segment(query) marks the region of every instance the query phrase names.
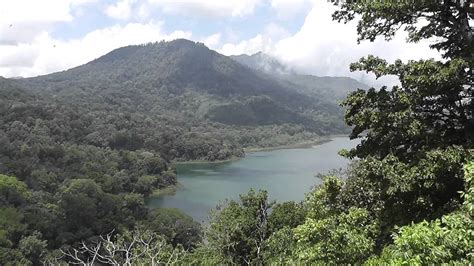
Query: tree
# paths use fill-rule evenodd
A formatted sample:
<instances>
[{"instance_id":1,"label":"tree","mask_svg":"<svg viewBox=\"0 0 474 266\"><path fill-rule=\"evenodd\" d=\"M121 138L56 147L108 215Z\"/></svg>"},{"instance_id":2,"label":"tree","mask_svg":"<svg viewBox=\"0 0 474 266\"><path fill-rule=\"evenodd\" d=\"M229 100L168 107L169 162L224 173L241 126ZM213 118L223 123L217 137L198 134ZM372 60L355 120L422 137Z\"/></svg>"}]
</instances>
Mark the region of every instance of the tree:
<instances>
[{"instance_id":1,"label":"tree","mask_svg":"<svg viewBox=\"0 0 474 266\"><path fill-rule=\"evenodd\" d=\"M0 253L0 264L12 263L18 261L26 262L24 256L14 248L27 228L24 218L24 212L22 208L26 204L27 204L30 197L30 192L27 188L26 184L18 180L14 177L0 174Z\"/></svg>"},{"instance_id":2,"label":"tree","mask_svg":"<svg viewBox=\"0 0 474 266\"><path fill-rule=\"evenodd\" d=\"M202 240L201 229L201 225L195 221L188 215L177 209L160 208L152 211L148 216L146 223L146 227L151 230L164 236L174 246L180 245L187 250L191 250L197 246Z\"/></svg>"},{"instance_id":3,"label":"tree","mask_svg":"<svg viewBox=\"0 0 474 266\"><path fill-rule=\"evenodd\" d=\"M466 193L463 194L464 202L460 210L430 222L426 221L402 227L394 234L394 244L385 247L381 255L371 258L368 262L369 265L396 264L405 264L410 265L414 264L423 265L458 264L471 264L474 260L474 251L473 253L474 242L474 162L471 162L465 166Z\"/></svg>"},{"instance_id":4,"label":"tree","mask_svg":"<svg viewBox=\"0 0 474 266\"><path fill-rule=\"evenodd\" d=\"M306 215L306 210L302 203L296 203L292 201L288 202L278 203L273 206L271 210L271 214L269 216L269 229L271 232L275 232L285 227L294 228L303 223Z\"/></svg>"},{"instance_id":5,"label":"tree","mask_svg":"<svg viewBox=\"0 0 474 266\"><path fill-rule=\"evenodd\" d=\"M267 246L265 251L263 255L265 264L274 265L292 265L303 264L296 255L296 251L298 247L296 236L295 238L294 228L286 226L274 232L269 237L267 241Z\"/></svg>"},{"instance_id":6,"label":"tree","mask_svg":"<svg viewBox=\"0 0 474 266\"><path fill-rule=\"evenodd\" d=\"M145 204L144 196L142 194L132 193L128 193L121 196L121 207L119 213L123 220L127 222L129 225L133 225L137 220L144 220L148 214L148 210Z\"/></svg>"},{"instance_id":7,"label":"tree","mask_svg":"<svg viewBox=\"0 0 474 266\"><path fill-rule=\"evenodd\" d=\"M63 257L51 262L53 264L58 264L58 262L64 262L90 266L99 264L118 265L150 265L154 266L159 265L170 265L175 264L184 256L184 251L181 247L173 248L171 245L167 244L165 239L161 236L147 230L141 230L137 229L133 231L127 231L122 234L115 235L109 234L100 237L98 242L89 244L82 242L79 248L75 248L68 250L62 250Z\"/></svg>"},{"instance_id":8,"label":"tree","mask_svg":"<svg viewBox=\"0 0 474 266\"><path fill-rule=\"evenodd\" d=\"M160 178L157 176L148 175L139 176L135 184L135 190L137 193L142 194L146 197L147 197L158 187L158 183Z\"/></svg>"},{"instance_id":9,"label":"tree","mask_svg":"<svg viewBox=\"0 0 474 266\"><path fill-rule=\"evenodd\" d=\"M431 48L442 51L445 58L464 58L472 60L474 48L473 44L474 40L472 29L469 24L469 20L474 18L474 11L470 5L470 1L408 1L404 2L350 1L346 1L341 4L341 8L333 14L333 18L337 20L345 22L359 18L357 30L359 36L358 41L367 40L374 41L377 37L382 36L389 40L395 35L398 30L402 28L409 33L407 40L409 42L414 42L432 37L437 37L436 41L431 44Z\"/></svg>"},{"instance_id":10,"label":"tree","mask_svg":"<svg viewBox=\"0 0 474 266\"><path fill-rule=\"evenodd\" d=\"M24 217L20 210L10 207L2 207L0 210L0 217L3 219L0 219L0 246L7 247L11 247L15 241L10 241L20 237L27 226L22 222Z\"/></svg>"},{"instance_id":11,"label":"tree","mask_svg":"<svg viewBox=\"0 0 474 266\"><path fill-rule=\"evenodd\" d=\"M390 40L401 27L409 33L407 41L412 42L432 38L432 48L441 51L444 61L424 60L403 62L397 59L392 65L379 57L369 56L352 65L350 69L374 73L377 78L387 75L396 75L401 84L392 88L371 89L367 91L359 90L353 93L344 101L343 106L347 109L345 117L347 124L352 127L351 138L362 138L361 143L354 149L344 154L349 157L362 159L354 171L362 175L357 182L351 181L346 191L354 191L361 185L371 189L365 194L376 195L375 201L381 201L380 208L371 214L378 216L386 238L395 225L405 225L415 221L438 218L459 206L460 198L457 192L464 190L462 165L466 161L468 150L474 148L474 96L473 79L474 53L473 30L469 25L469 20L473 18L473 10L469 1L346 1L340 5L341 9L332 14L335 20L347 22L359 18L357 30L360 40L374 40L380 35ZM352 199L352 204L361 207L356 201Z\"/></svg>"},{"instance_id":12,"label":"tree","mask_svg":"<svg viewBox=\"0 0 474 266\"><path fill-rule=\"evenodd\" d=\"M390 240L390 235L395 225L401 226L426 219L429 220L439 218L444 214L452 211L459 207L459 193L464 187L462 182L463 174L462 168L465 151L460 147L449 147L451 148L431 150L421 154L415 162L405 162L400 158L391 154L382 159L378 159L373 156L369 156L357 162L351 170L349 179L341 192L342 202L347 209L353 206L368 210L372 216L377 218L381 227L381 239L379 239L379 247Z\"/></svg>"},{"instance_id":13,"label":"tree","mask_svg":"<svg viewBox=\"0 0 474 266\"><path fill-rule=\"evenodd\" d=\"M29 193L26 184L22 182L17 180L14 176L8 176L0 174L0 203L3 207L8 205L16 207L25 203L29 196Z\"/></svg>"},{"instance_id":14,"label":"tree","mask_svg":"<svg viewBox=\"0 0 474 266\"><path fill-rule=\"evenodd\" d=\"M63 228L60 231L60 238L67 243L71 243L91 237L114 229L121 221L117 220L118 216L116 215L119 205L117 198L107 194L102 191L99 185L92 180L88 179L77 179L71 181L69 185L62 190L60 194L59 210L61 214Z\"/></svg>"},{"instance_id":15,"label":"tree","mask_svg":"<svg viewBox=\"0 0 474 266\"><path fill-rule=\"evenodd\" d=\"M240 203L232 200L217 208L216 212L212 216L209 227L206 234L209 247L221 261L229 263L246 264L255 264L262 263L264 250L266 245L266 240L270 233L268 225L269 211L274 203L268 201L267 191L263 191L255 192L254 190L250 190L249 194L240 196Z\"/></svg>"},{"instance_id":16,"label":"tree","mask_svg":"<svg viewBox=\"0 0 474 266\"><path fill-rule=\"evenodd\" d=\"M26 224L23 223L23 215L19 209L11 207L1 207L0 210L0 264L14 263L25 258L19 252L15 250L15 245L18 241L24 232L26 228Z\"/></svg>"},{"instance_id":17,"label":"tree","mask_svg":"<svg viewBox=\"0 0 474 266\"><path fill-rule=\"evenodd\" d=\"M474 18L474 14L469 1L419 1L405 2L347 1L333 16L335 20L347 22L361 16L358 25L359 40L374 40L378 36L383 36L387 39L393 37L397 30L403 27L409 34L407 41L411 42L436 37L431 46L443 53L446 61L422 60L403 63L399 60L389 65L385 60L372 56L367 57L351 65L351 71L360 70L374 73L377 78L386 75L396 75L400 78L401 86L394 86L391 91L384 87L378 91L372 89L366 92L360 90L352 94L343 105L347 107L346 122L353 127L351 138L360 137L362 132L368 133L361 144L349 153L351 157L364 157L370 155L375 155L382 158L391 152L410 161L421 150L458 145L469 148L473 146L474 138L474 124L473 120L474 104L473 76L474 44L473 30L469 25L469 19Z\"/></svg>"},{"instance_id":18,"label":"tree","mask_svg":"<svg viewBox=\"0 0 474 266\"><path fill-rule=\"evenodd\" d=\"M308 206L308 213L303 224L294 229L294 237L297 243L291 256L297 261L307 264L323 264L329 262L339 264L346 264L361 263L367 259L373 252L375 247L375 238L378 227L376 222L370 217L369 212L365 209L354 207L347 209L342 204L340 195L344 184L339 178L331 176L325 177L324 183L309 195L306 203Z\"/></svg>"},{"instance_id":19,"label":"tree","mask_svg":"<svg viewBox=\"0 0 474 266\"><path fill-rule=\"evenodd\" d=\"M47 240L42 240L42 236L40 232L36 231L30 235L22 238L19 243L19 249L25 258L27 258L33 265L37 265L42 263L44 257L47 250Z\"/></svg>"}]
</instances>

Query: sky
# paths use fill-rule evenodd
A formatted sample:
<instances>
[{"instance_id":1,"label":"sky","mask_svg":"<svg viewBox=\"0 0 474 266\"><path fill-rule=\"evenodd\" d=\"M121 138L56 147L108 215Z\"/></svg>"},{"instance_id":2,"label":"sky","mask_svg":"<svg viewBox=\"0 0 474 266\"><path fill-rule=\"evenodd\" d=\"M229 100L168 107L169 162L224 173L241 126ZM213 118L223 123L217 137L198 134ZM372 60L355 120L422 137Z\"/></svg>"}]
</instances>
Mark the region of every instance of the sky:
<instances>
[{"instance_id":1,"label":"sky","mask_svg":"<svg viewBox=\"0 0 474 266\"><path fill-rule=\"evenodd\" d=\"M356 22L345 24L332 21L331 15L336 8L326 0L59 0L0 0L0 76L9 77L30 77L65 70L88 62L117 48L129 45L182 38L204 43L210 48L226 55L251 54L262 51L278 59L301 73L322 76L349 76L372 85L397 82L392 78L375 81L373 76L359 72L353 73L349 72L349 64L368 54L380 56L390 61L429 58L439 58L439 53L428 48L428 41L409 45L405 41L406 35L401 31L390 43L381 38L373 42L363 42L357 46Z\"/></svg>"}]
</instances>

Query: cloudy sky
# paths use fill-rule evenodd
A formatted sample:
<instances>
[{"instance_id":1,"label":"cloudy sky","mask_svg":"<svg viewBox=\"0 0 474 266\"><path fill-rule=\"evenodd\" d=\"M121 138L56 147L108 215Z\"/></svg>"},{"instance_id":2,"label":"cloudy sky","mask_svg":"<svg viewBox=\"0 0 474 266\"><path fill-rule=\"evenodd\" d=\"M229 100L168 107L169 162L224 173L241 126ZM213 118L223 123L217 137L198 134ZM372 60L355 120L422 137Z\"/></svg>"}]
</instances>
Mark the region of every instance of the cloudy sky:
<instances>
[{"instance_id":1,"label":"cloudy sky","mask_svg":"<svg viewBox=\"0 0 474 266\"><path fill-rule=\"evenodd\" d=\"M373 82L372 78L362 73L349 73L348 64L367 54L379 55L391 61L400 58L404 60L412 59L438 57L437 53L427 48L427 43L406 44L404 33L399 34L392 42L386 42L382 39L371 43L366 41L357 46L355 24L339 24L331 20L331 15L335 8L325 0L0 0L0 76L9 77L21 76L26 77L40 75L63 70L86 63L116 48L127 45L180 38L185 38L205 43L208 47L226 55L246 53L250 54L262 51L274 56L299 71L308 74L336 76L351 76L369 83Z\"/></svg>"}]
</instances>

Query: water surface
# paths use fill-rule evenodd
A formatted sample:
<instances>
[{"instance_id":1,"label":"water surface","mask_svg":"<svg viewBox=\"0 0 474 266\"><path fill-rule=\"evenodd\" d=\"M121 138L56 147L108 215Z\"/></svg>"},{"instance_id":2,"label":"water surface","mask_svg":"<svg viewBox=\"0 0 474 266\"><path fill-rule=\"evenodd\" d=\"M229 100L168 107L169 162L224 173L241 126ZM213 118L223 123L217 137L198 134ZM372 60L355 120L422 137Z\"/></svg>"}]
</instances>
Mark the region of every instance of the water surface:
<instances>
[{"instance_id":1,"label":"water surface","mask_svg":"<svg viewBox=\"0 0 474 266\"><path fill-rule=\"evenodd\" d=\"M238 199L238 195L246 193L252 188L268 190L270 198L280 201L294 200L298 201L304 199L305 193L309 192L314 185L320 184L321 180L314 176L318 173L326 173L332 169L337 169L346 167L349 161L337 154L340 149L354 147L356 143L344 137L336 137L331 141L311 148L275 150L250 153L240 160L222 163L182 164L177 165L178 181L181 185L174 195L166 195L150 199L148 206L154 207L179 208L199 221L207 220L209 210L227 198Z\"/></svg>"}]
</instances>

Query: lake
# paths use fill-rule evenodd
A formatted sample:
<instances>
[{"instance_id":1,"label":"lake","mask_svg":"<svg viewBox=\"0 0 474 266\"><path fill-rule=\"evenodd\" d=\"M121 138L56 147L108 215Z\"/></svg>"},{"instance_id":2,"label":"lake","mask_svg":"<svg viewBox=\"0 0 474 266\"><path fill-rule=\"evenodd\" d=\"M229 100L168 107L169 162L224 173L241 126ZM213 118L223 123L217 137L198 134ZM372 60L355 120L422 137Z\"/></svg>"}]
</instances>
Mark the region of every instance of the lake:
<instances>
[{"instance_id":1,"label":"lake","mask_svg":"<svg viewBox=\"0 0 474 266\"><path fill-rule=\"evenodd\" d=\"M313 186L321 183L321 179L314 177L318 173L326 173L333 169L345 168L350 161L338 155L338 150L351 148L356 145L357 141L351 141L346 137L335 137L332 141L309 148L286 149L248 153L245 158L234 161L218 163L181 164L177 165L178 180L180 187L174 195L167 195L151 198L148 203L149 207L156 208L160 207L169 208L179 208L200 222L208 220L208 211L227 198L238 199L239 194L247 193L250 188L267 190L271 199L282 201L294 200L299 201L304 199L306 193L310 192Z\"/></svg>"}]
</instances>

